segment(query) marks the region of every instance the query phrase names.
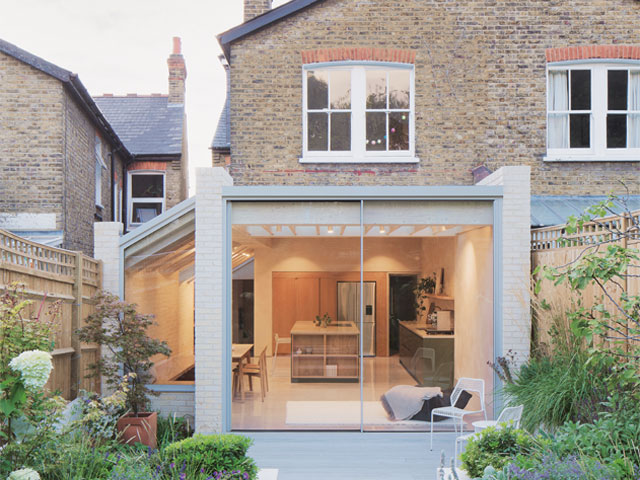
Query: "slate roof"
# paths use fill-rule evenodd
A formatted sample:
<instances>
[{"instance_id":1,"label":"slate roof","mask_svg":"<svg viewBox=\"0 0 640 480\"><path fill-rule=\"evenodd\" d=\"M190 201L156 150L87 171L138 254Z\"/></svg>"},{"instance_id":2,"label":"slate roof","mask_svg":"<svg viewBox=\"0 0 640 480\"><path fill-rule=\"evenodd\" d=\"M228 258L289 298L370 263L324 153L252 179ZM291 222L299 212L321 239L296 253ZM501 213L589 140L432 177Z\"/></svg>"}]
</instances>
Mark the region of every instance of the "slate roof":
<instances>
[{"instance_id":1,"label":"slate roof","mask_svg":"<svg viewBox=\"0 0 640 480\"><path fill-rule=\"evenodd\" d=\"M225 103L220 115L217 126L212 143L211 148L216 149L230 149L230 104L229 95L227 94L225 101Z\"/></svg>"},{"instance_id":2,"label":"slate roof","mask_svg":"<svg viewBox=\"0 0 640 480\"><path fill-rule=\"evenodd\" d=\"M26 51L4 40L0 39L0 51L62 82L66 89L80 104L87 114L100 130L104 134L115 144L116 148L122 152L125 157L129 158L130 154L110 124L104 117L92 98L80 80L77 74L56 65Z\"/></svg>"},{"instance_id":3,"label":"slate roof","mask_svg":"<svg viewBox=\"0 0 640 480\"><path fill-rule=\"evenodd\" d=\"M588 207L608 198L605 196L531 196L531 227L537 227L550 226L564 224L569 216L573 214L576 215L583 213ZM640 210L640 195L632 195L625 198L627 206L631 211Z\"/></svg>"},{"instance_id":4,"label":"slate roof","mask_svg":"<svg viewBox=\"0 0 640 480\"><path fill-rule=\"evenodd\" d=\"M297 13L300 11L324 0L292 0L276 8L270 10L222 33L217 36L219 42L226 58L230 60L230 43L254 32L269 26L274 23Z\"/></svg>"},{"instance_id":5,"label":"slate roof","mask_svg":"<svg viewBox=\"0 0 640 480\"><path fill-rule=\"evenodd\" d=\"M182 154L182 147L184 108L184 104L172 104L168 102L168 95L155 95L151 96L106 96L94 97L95 102L118 134L127 148L134 156L145 155L156 155L160 156L177 155Z\"/></svg>"}]
</instances>

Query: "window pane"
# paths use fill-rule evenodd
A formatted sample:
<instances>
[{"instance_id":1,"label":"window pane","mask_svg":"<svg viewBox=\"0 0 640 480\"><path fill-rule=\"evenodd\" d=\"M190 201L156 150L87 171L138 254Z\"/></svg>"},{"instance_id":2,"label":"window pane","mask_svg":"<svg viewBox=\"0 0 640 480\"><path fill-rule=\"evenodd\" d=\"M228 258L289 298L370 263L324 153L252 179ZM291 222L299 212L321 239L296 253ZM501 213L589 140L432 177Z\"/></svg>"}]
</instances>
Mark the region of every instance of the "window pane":
<instances>
[{"instance_id":1,"label":"window pane","mask_svg":"<svg viewBox=\"0 0 640 480\"><path fill-rule=\"evenodd\" d=\"M627 116L624 114L609 114L607 117L607 148L626 148L627 141Z\"/></svg>"},{"instance_id":2,"label":"window pane","mask_svg":"<svg viewBox=\"0 0 640 480\"><path fill-rule=\"evenodd\" d=\"M327 151L328 126L328 115L324 113L308 113L308 151Z\"/></svg>"},{"instance_id":3,"label":"window pane","mask_svg":"<svg viewBox=\"0 0 640 480\"><path fill-rule=\"evenodd\" d=\"M156 175L137 175L133 174L131 177L132 185L132 196L137 198L144 197L162 198L164 196L163 189L163 175L160 174Z\"/></svg>"},{"instance_id":4,"label":"window pane","mask_svg":"<svg viewBox=\"0 0 640 480\"><path fill-rule=\"evenodd\" d=\"M331 151L350 151L351 129L351 113L331 113Z\"/></svg>"},{"instance_id":5,"label":"window pane","mask_svg":"<svg viewBox=\"0 0 640 480\"><path fill-rule=\"evenodd\" d=\"M591 81L590 70L571 70L571 110L591 110Z\"/></svg>"},{"instance_id":6,"label":"window pane","mask_svg":"<svg viewBox=\"0 0 640 480\"><path fill-rule=\"evenodd\" d=\"M549 71L549 85L548 106L548 111L565 111L569 109L568 104L568 75L566 70L561 71Z\"/></svg>"},{"instance_id":7,"label":"window pane","mask_svg":"<svg viewBox=\"0 0 640 480\"><path fill-rule=\"evenodd\" d=\"M409 112L393 112L389 114L389 150L409 150Z\"/></svg>"},{"instance_id":8,"label":"window pane","mask_svg":"<svg viewBox=\"0 0 640 480\"><path fill-rule=\"evenodd\" d=\"M328 104L328 76L326 71L309 71L307 75L307 109L320 109L327 108Z\"/></svg>"},{"instance_id":9,"label":"window pane","mask_svg":"<svg viewBox=\"0 0 640 480\"><path fill-rule=\"evenodd\" d=\"M331 109L351 109L351 71L332 71L330 75L331 97Z\"/></svg>"},{"instance_id":10,"label":"window pane","mask_svg":"<svg viewBox=\"0 0 640 480\"><path fill-rule=\"evenodd\" d=\"M366 104L366 109L386 109L386 96L387 92L386 83L386 71L374 70L370 70L366 72L367 93Z\"/></svg>"},{"instance_id":11,"label":"window pane","mask_svg":"<svg viewBox=\"0 0 640 480\"><path fill-rule=\"evenodd\" d=\"M380 112L366 112L366 150L375 151L386 150L386 113Z\"/></svg>"},{"instance_id":12,"label":"window pane","mask_svg":"<svg viewBox=\"0 0 640 480\"><path fill-rule=\"evenodd\" d=\"M394 109L406 109L410 108L410 72L407 70L394 70L389 72L389 108Z\"/></svg>"},{"instance_id":13,"label":"window pane","mask_svg":"<svg viewBox=\"0 0 640 480\"><path fill-rule=\"evenodd\" d=\"M569 114L553 114L549 114L548 129L548 148L569 148L568 120Z\"/></svg>"},{"instance_id":14,"label":"window pane","mask_svg":"<svg viewBox=\"0 0 640 480\"><path fill-rule=\"evenodd\" d=\"M143 223L148 221L161 214L162 212L162 205L159 203L133 203L133 223Z\"/></svg>"},{"instance_id":15,"label":"window pane","mask_svg":"<svg viewBox=\"0 0 640 480\"><path fill-rule=\"evenodd\" d=\"M628 75L627 70L608 70L608 110L627 110Z\"/></svg>"},{"instance_id":16,"label":"window pane","mask_svg":"<svg viewBox=\"0 0 640 480\"><path fill-rule=\"evenodd\" d=\"M590 127L589 114L570 114L570 148L590 148Z\"/></svg>"}]
</instances>

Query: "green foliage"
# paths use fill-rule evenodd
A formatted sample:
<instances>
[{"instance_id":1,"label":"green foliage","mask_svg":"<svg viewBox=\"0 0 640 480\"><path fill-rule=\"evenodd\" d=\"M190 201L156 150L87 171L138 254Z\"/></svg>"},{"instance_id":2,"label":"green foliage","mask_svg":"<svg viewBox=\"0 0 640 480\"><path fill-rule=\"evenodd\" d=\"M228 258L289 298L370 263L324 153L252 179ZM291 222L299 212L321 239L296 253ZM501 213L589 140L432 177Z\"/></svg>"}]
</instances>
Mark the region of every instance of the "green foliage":
<instances>
[{"instance_id":1,"label":"green foliage","mask_svg":"<svg viewBox=\"0 0 640 480\"><path fill-rule=\"evenodd\" d=\"M321 318L318 314L315 318L314 323L317 326L325 328L329 326L332 322L332 318L327 314L329 313L325 313Z\"/></svg>"},{"instance_id":2,"label":"green foliage","mask_svg":"<svg viewBox=\"0 0 640 480\"><path fill-rule=\"evenodd\" d=\"M496 469L501 469L519 454L528 454L532 449L535 440L526 431L509 427L497 428L490 427L482 431L468 441L465 451L461 454L462 466L472 477L481 477L486 467L491 466Z\"/></svg>"},{"instance_id":3,"label":"green foliage","mask_svg":"<svg viewBox=\"0 0 640 480\"><path fill-rule=\"evenodd\" d=\"M504 384L504 391L512 405L524 405L521 425L532 433L541 427L552 430L568 421L591 421L596 418L601 402L607 399L609 392L602 378L602 373L591 368L584 353L576 352L573 356L561 355L552 357L532 358L521 367L513 382Z\"/></svg>"},{"instance_id":4,"label":"green foliage","mask_svg":"<svg viewBox=\"0 0 640 480\"><path fill-rule=\"evenodd\" d=\"M246 437L232 434L222 435L197 435L169 445L164 450L165 459L169 459L176 465L187 465L198 470L203 469L203 473L210 475L224 471L229 472L238 471L242 473L247 473L250 480L255 480L257 473L257 468L253 460L245 455L253 441Z\"/></svg>"},{"instance_id":5,"label":"green foliage","mask_svg":"<svg viewBox=\"0 0 640 480\"><path fill-rule=\"evenodd\" d=\"M13 284L0 293L0 445L12 442L16 436L12 425L19 419L29 424L34 424L46 409L46 400L42 393L35 390L26 388L20 373L13 370L9 365L12 359L29 350L40 350L48 352L53 349L53 332L61 304L57 301L45 310L44 299L35 315L29 315L27 311L32 302L25 299L22 286Z\"/></svg>"},{"instance_id":6,"label":"green foliage","mask_svg":"<svg viewBox=\"0 0 640 480\"><path fill-rule=\"evenodd\" d=\"M416 320L427 312L426 304L428 299L428 294L432 294L435 292L436 282L436 274L434 271L433 276L427 276L419 279L417 284L413 292L415 296L415 302L414 307L416 311Z\"/></svg>"},{"instance_id":7,"label":"green foliage","mask_svg":"<svg viewBox=\"0 0 640 480\"><path fill-rule=\"evenodd\" d=\"M87 317L85 326L77 331L80 340L87 343L96 343L107 348L111 355L101 357L96 363L91 365L92 372L91 376L105 376L108 384L114 388L118 386L121 380L121 367L127 373L134 373L136 376L131 377L127 394L127 406L137 415L149 406L149 395L155 394L145 386L154 380L150 372L153 363L149 358L158 354L169 356L171 352L166 342L147 337L147 329L154 324L151 316L137 313L135 305L120 301L116 296L103 292L96 296L96 310Z\"/></svg>"},{"instance_id":8,"label":"green foliage","mask_svg":"<svg viewBox=\"0 0 640 480\"><path fill-rule=\"evenodd\" d=\"M186 418L174 415L165 417L158 416L157 421L157 440L160 449L172 443L191 437L194 432L193 423Z\"/></svg>"}]
</instances>

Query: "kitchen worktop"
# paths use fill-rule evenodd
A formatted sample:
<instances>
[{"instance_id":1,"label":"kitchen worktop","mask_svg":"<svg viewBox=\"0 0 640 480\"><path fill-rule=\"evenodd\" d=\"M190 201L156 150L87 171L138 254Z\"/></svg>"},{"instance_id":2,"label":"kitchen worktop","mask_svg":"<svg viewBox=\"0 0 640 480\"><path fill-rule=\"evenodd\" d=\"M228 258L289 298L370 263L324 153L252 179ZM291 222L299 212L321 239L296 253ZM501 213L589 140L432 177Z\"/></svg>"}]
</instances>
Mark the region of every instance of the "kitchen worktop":
<instances>
[{"instance_id":1,"label":"kitchen worktop","mask_svg":"<svg viewBox=\"0 0 640 480\"><path fill-rule=\"evenodd\" d=\"M348 322L348 325L340 326L331 325L325 328L317 326L311 321L297 321L291 329L291 335L355 335L359 334L358 328L352 322Z\"/></svg>"},{"instance_id":2,"label":"kitchen worktop","mask_svg":"<svg viewBox=\"0 0 640 480\"><path fill-rule=\"evenodd\" d=\"M421 338L425 339L429 338L438 339L443 338L447 338L454 339L455 335L441 334L427 334L423 329L427 328L426 323L414 321L399 321L399 324Z\"/></svg>"}]
</instances>

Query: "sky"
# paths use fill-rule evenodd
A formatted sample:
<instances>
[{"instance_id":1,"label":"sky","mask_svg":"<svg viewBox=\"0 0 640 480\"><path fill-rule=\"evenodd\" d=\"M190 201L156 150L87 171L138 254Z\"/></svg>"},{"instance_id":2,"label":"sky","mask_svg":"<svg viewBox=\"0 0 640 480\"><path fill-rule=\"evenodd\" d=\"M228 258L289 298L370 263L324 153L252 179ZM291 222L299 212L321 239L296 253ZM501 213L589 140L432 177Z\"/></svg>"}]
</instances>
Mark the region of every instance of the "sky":
<instances>
[{"instance_id":1,"label":"sky","mask_svg":"<svg viewBox=\"0 0 640 480\"><path fill-rule=\"evenodd\" d=\"M189 153L192 195L194 184L194 167L211 165L211 153L209 149L225 97L225 73L217 57L221 52L216 35L242 22L242 0L111 0L107 2L91 0L2 0L2 14L0 18L0 38L61 67L78 74L83 84L92 95L136 93L140 94L167 93L168 87L167 59L172 50L172 37L177 36L182 38L182 49L187 69L187 106ZM274 5L284 3L278 0Z\"/></svg>"}]
</instances>

